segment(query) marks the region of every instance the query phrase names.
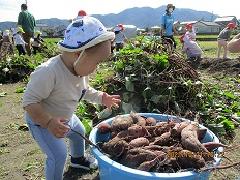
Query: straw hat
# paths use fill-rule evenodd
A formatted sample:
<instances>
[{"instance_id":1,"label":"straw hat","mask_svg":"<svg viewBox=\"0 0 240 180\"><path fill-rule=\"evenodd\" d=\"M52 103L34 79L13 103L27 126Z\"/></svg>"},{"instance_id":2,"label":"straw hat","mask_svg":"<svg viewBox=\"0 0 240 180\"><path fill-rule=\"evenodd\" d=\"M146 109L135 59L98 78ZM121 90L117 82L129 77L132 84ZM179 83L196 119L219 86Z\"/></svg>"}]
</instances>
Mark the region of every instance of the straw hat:
<instances>
[{"instance_id":1,"label":"straw hat","mask_svg":"<svg viewBox=\"0 0 240 180\"><path fill-rule=\"evenodd\" d=\"M5 30L3 33L3 36L9 36L10 35L10 31L9 30Z\"/></svg>"},{"instance_id":2,"label":"straw hat","mask_svg":"<svg viewBox=\"0 0 240 180\"><path fill-rule=\"evenodd\" d=\"M72 22L67 28L65 32L64 39L58 43L59 48L64 51L71 52L76 52L84 50L92 47L101 42L108 40L112 40L115 38L115 34L112 32L108 32L107 30L100 21L93 17L85 16L81 19L77 19L77 20Z\"/></svg>"},{"instance_id":3,"label":"straw hat","mask_svg":"<svg viewBox=\"0 0 240 180\"><path fill-rule=\"evenodd\" d=\"M43 33L41 31L37 30L36 32L35 30L35 35L41 35Z\"/></svg>"},{"instance_id":4,"label":"straw hat","mask_svg":"<svg viewBox=\"0 0 240 180\"><path fill-rule=\"evenodd\" d=\"M25 33L22 27L18 27L17 30L17 32Z\"/></svg>"}]
</instances>

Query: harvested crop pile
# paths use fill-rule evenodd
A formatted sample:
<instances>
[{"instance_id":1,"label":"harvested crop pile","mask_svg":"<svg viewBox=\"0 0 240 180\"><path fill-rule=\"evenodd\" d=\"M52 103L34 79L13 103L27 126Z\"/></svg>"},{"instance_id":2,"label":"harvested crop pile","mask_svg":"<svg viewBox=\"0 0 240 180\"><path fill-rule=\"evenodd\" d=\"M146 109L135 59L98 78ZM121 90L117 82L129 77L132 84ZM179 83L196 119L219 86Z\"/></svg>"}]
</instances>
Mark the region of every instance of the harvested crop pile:
<instances>
[{"instance_id":1,"label":"harvested crop pile","mask_svg":"<svg viewBox=\"0 0 240 180\"><path fill-rule=\"evenodd\" d=\"M213 163L215 154L214 150L219 147L227 147L220 143L209 142L205 143L200 142L206 134L207 130L199 127L198 123L185 121L181 122L173 120L169 120L166 122L157 122L157 120L152 117L151 118L143 117L135 113L132 113L128 116L118 116L114 118L110 126L102 125L108 127L108 131L102 131L102 127L100 124L98 129L100 133L110 132L112 135L110 141L101 143L101 147L102 151L110 156L114 160L128 167L140 170L152 172L176 172L188 169L200 169L206 166L206 164Z\"/></svg>"},{"instance_id":2,"label":"harvested crop pile","mask_svg":"<svg viewBox=\"0 0 240 180\"><path fill-rule=\"evenodd\" d=\"M183 115L189 110L195 111L199 105L199 99L197 95L202 91L202 85L199 79L199 73L189 65L182 55L175 53L168 55L166 53L162 52L154 46L142 43L145 45L139 48L126 48L122 50L113 58L114 62L114 72L116 72L116 76L107 79L102 87L110 93L116 93L121 95L123 100L121 108L124 113L130 113L130 111L141 112L164 112L168 114L181 114Z\"/></svg>"}]
</instances>

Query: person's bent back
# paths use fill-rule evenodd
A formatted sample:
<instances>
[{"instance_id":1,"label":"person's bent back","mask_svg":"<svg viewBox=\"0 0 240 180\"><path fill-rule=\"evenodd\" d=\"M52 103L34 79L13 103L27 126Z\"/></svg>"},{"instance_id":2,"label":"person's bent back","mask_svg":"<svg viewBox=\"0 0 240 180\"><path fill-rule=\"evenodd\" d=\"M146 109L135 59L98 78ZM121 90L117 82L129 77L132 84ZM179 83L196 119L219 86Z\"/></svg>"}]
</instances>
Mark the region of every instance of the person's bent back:
<instances>
[{"instance_id":1,"label":"person's bent back","mask_svg":"<svg viewBox=\"0 0 240 180\"><path fill-rule=\"evenodd\" d=\"M239 53L240 51L240 33L234 37L228 44L228 50L232 53Z\"/></svg>"}]
</instances>

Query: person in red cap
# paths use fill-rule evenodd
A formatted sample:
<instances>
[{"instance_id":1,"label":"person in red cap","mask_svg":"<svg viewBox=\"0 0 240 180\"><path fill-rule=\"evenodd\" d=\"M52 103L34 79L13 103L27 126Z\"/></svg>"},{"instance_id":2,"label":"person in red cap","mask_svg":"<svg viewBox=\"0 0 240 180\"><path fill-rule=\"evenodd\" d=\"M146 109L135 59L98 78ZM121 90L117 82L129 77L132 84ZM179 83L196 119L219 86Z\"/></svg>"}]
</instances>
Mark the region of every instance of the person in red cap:
<instances>
[{"instance_id":1,"label":"person in red cap","mask_svg":"<svg viewBox=\"0 0 240 180\"><path fill-rule=\"evenodd\" d=\"M218 47L217 58L220 58L221 51L222 47L224 51L223 58L223 59L227 59L227 48L228 42L230 39L231 34L233 29L237 28L236 27L235 23L231 22L229 23L228 23L227 27L224 28L219 34L217 39L218 43Z\"/></svg>"},{"instance_id":2,"label":"person in red cap","mask_svg":"<svg viewBox=\"0 0 240 180\"><path fill-rule=\"evenodd\" d=\"M193 23L188 23L187 25L186 23L185 29L186 27L186 31L185 36L189 36L190 39L194 41L196 41L196 33L192 24Z\"/></svg>"},{"instance_id":3,"label":"person in red cap","mask_svg":"<svg viewBox=\"0 0 240 180\"><path fill-rule=\"evenodd\" d=\"M203 53L202 49L200 47L196 41L196 34L194 30L193 25L190 23L185 26L186 30L186 32L183 36L182 38L183 46L183 52L186 53L188 60L189 63L195 68L197 68L199 66L201 58L201 56Z\"/></svg>"},{"instance_id":4,"label":"person in red cap","mask_svg":"<svg viewBox=\"0 0 240 180\"><path fill-rule=\"evenodd\" d=\"M115 37L115 42L116 50L117 52L124 47L124 44L127 40L127 38L123 32L124 30L124 26L122 24L118 24L114 29Z\"/></svg>"},{"instance_id":5,"label":"person in red cap","mask_svg":"<svg viewBox=\"0 0 240 180\"><path fill-rule=\"evenodd\" d=\"M78 14L76 18L68 20L70 21L70 23L79 19L81 19L86 16L87 16L87 15L86 11L82 10L79 10Z\"/></svg>"},{"instance_id":6,"label":"person in red cap","mask_svg":"<svg viewBox=\"0 0 240 180\"><path fill-rule=\"evenodd\" d=\"M84 10L80 10L78 13L78 17L82 17L87 16L87 14Z\"/></svg>"}]
</instances>

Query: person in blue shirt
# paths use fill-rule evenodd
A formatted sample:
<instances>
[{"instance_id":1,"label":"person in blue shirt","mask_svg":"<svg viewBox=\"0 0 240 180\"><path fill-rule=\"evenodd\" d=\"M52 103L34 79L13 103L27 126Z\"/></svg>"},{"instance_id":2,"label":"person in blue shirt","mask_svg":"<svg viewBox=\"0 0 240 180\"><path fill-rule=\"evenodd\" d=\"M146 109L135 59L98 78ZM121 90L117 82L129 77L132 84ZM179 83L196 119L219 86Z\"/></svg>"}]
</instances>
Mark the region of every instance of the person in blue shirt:
<instances>
[{"instance_id":1,"label":"person in blue shirt","mask_svg":"<svg viewBox=\"0 0 240 180\"><path fill-rule=\"evenodd\" d=\"M176 48L176 42L173 35L175 34L173 33L177 34L177 32L174 26L174 18L172 14L175 9L175 5L174 7L173 4L168 4L167 7L166 12L162 17L161 34L162 38L165 39L163 38L169 39L170 43L173 43L174 48Z\"/></svg>"}]
</instances>

